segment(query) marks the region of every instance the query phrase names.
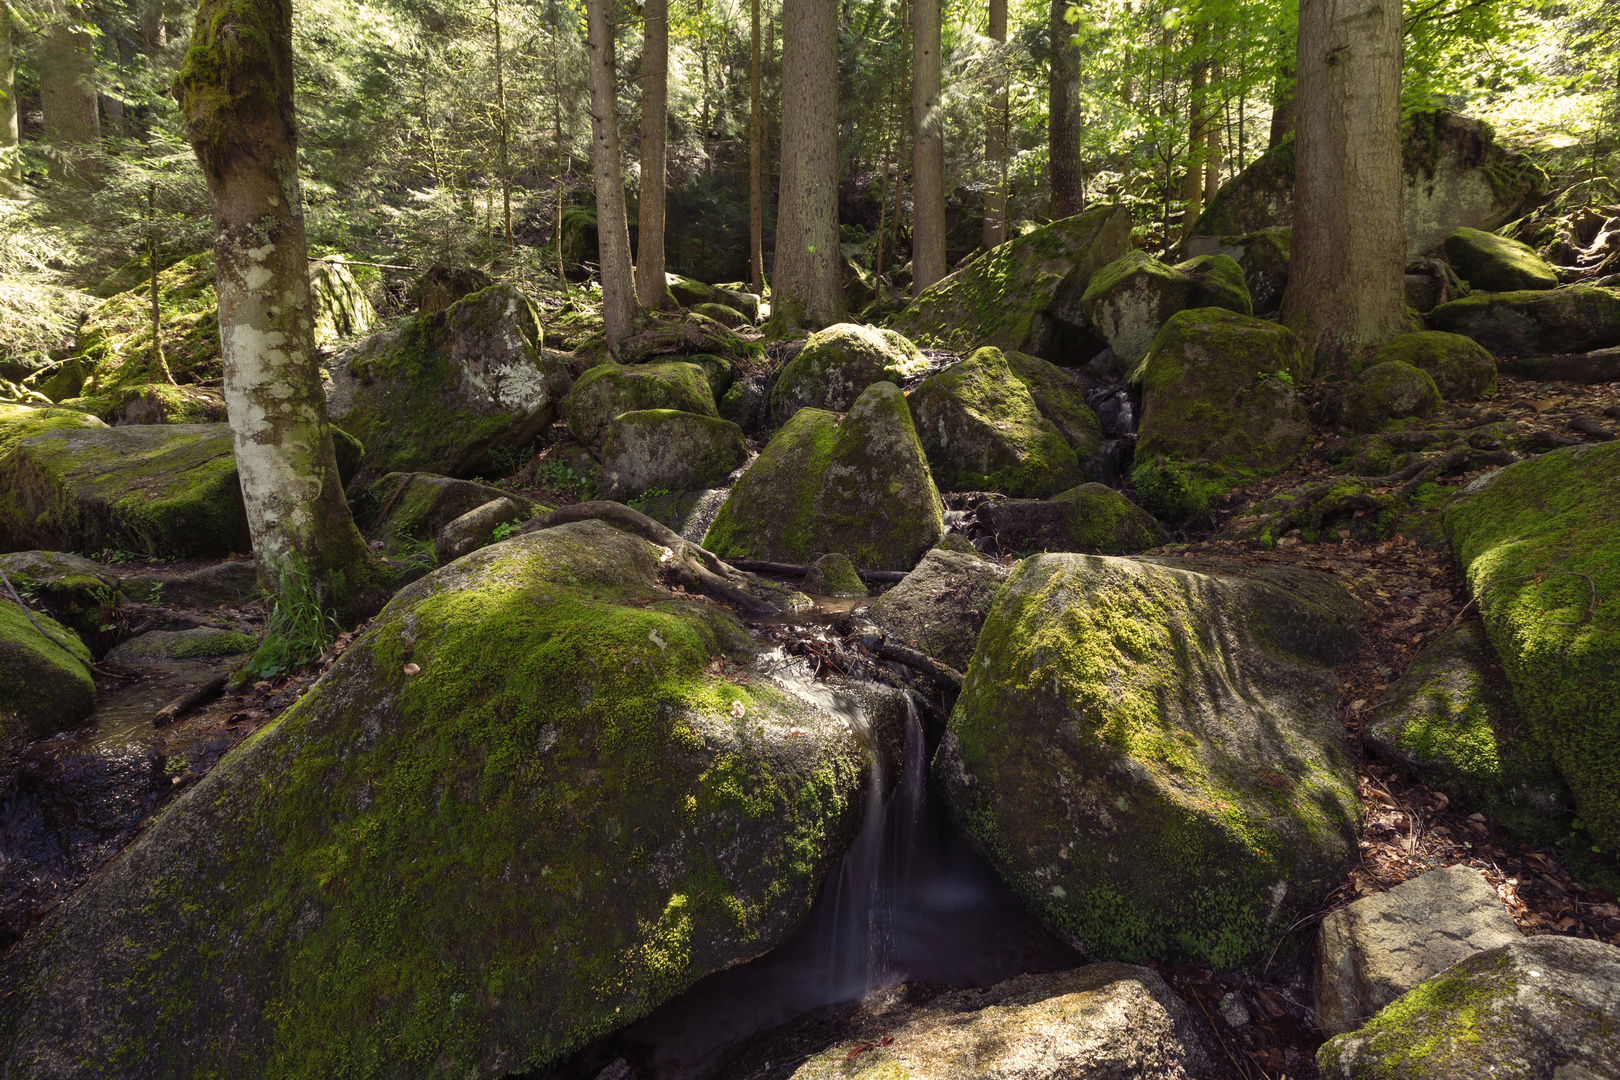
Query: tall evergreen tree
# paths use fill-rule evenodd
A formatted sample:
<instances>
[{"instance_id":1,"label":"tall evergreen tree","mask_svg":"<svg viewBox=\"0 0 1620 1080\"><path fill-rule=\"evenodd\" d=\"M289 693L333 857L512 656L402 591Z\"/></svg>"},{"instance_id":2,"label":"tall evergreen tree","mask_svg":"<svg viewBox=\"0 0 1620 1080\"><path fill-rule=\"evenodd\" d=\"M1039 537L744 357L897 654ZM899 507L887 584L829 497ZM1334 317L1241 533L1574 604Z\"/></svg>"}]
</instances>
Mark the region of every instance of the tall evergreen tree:
<instances>
[{"instance_id":1,"label":"tall evergreen tree","mask_svg":"<svg viewBox=\"0 0 1620 1080\"><path fill-rule=\"evenodd\" d=\"M632 271L620 152L614 31L609 5L613 0L587 0L587 43L590 59L590 89L593 139L592 159L597 205L597 221L603 316L606 340L611 348L630 334L637 307Z\"/></svg>"},{"instance_id":2,"label":"tall evergreen tree","mask_svg":"<svg viewBox=\"0 0 1620 1080\"><path fill-rule=\"evenodd\" d=\"M1070 45L1071 31L1066 17L1070 0L1051 0L1049 15L1050 56L1048 127L1049 174L1051 193L1051 216L1055 219L1078 215L1084 208L1084 196L1079 164L1081 134L1078 115L1079 67L1078 52Z\"/></svg>"},{"instance_id":3,"label":"tall evergreen tree","mask_svg":"<svg viewBox=\"0 0 1620 1080\"><path fill-rule=\"evenodd\" d=\"M646 0L643 11L644 27L641 134L641 165L637 256L635 270L637 298L642 307L652 308L663 307L668 294L665 276L666 173L668 30L668 0Z\"/></svg>"},{"instance_id":4,"label":"tall evergreen tree","mask_svg":"<svg viewBox=\"0 0 1620 1080\"><path fill-rule=\"evenodd\" d=\"M946 268L944 166L944 127L941 107L942 73L941 47L942 27L941 0L912 0L913 49L912 125L913 137L913 294L917 295L944 276Z\"/></svg>"},{"instance_id":5,"label":"tall evergreen tree","mask_svg":"<svg viewBox=\"0 0 1620 1080\"><path fill-rule=\"evenodd\" d=\"M842 306L837 194L838 174L837 119L837 5L830 0L784 0L782 12L783 76L781 136L781 189L773 270L773 313L819 325L833 320Z\"/></svg>"},{"instance_id":6,"label":"tall evergreen tree","mask_svg":"<svg viewBox=\"0 0 1620 1080\"><path fill-rule=\"evenodd\" d=\"M986 161L992 174L984 197L981 245L990 249L1006 240L1007 170L1009 124L1009 93L1005 78L998 76L989 103L986 125ZM1005 43L1007 36L1007 0L989 0L987 36L999 43Z\"/></svg>"}]
</instances>

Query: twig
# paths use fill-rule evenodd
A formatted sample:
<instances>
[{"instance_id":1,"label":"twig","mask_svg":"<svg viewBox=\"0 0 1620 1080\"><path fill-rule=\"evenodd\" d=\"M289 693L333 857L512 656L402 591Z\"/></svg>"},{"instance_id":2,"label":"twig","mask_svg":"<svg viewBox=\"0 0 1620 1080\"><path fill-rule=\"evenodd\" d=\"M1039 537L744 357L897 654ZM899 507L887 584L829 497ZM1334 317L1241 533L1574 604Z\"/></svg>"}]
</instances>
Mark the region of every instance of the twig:
<instances>
[{"instance_id":1,"label":"twig","mask_svg":"<svg viewBox=\"0 0 1620 1080\"><path fill-rule=\"evenodd\" d=\"M1488 589L1496 585L1519 580L1538 579L1544 576L1577 576L1586 579L1591 592L1591 602L1578 621L1568 622L1547 620L1547 625L1573 627L1584 625L1594 617L1599 601L1599 596L1595 581L1590 575L1583 572L1554 569L1545 569L1530 573L1490 579L1481 585L1474 596L1460 610L1445 630L1449 631L1457 625L1470 608L1478 607Z\"/></svg>"},{"instance_id":2,"label":"twig","mask_svg":"<svg viewBox=\"0 0 1620 1080\"><path fill-rule=\"evenodd\" d=\"M47 632L38 622L31 611L18 594L3 569L0 569L0 578L11 598L23 612L28 620L41 635L64 651L76 661L93 671L106 676L127 681L139 681L139 676L125 675L103 669L91 662L81 660L66 644Z\"/></svg>"},{"instance_id":3,"label":"twig","mask_svg":"<svg viewBox=\"0 0 1620 1080\"><path fill-rule=\"evenodd\" d=\"M167 704L152 717L153 728L162 728L172 723L186 713L221 693L230 679L243 666L245 660Z\"/></svg>"}]
</instances>

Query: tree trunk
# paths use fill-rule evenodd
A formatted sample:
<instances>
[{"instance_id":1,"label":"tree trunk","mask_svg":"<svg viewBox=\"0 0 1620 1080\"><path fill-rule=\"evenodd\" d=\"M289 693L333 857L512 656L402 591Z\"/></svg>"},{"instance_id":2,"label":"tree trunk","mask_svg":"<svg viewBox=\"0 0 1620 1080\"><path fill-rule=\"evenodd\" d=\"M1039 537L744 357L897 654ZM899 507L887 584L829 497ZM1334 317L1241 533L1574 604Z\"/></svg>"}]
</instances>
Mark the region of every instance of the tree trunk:
<instances>
[{"instance_id":1,"label":"tree trunk","mask_svg":"<svg viewBox=\"0 0 1620 1080\"><path fill-rule=\"evenodd\" d=\"M837 6L829 0L783 0L782 19L781 189L773 272L773 315L780 313L791 321L822 325L833 320L842 306L837 194Z\"/></svg>"},{"instance_id":2,"label":"tree trunk","mask_svg":"<svg viewBox=\"0 0 1620 1080\"><path fill-rule=\"evenodd\" d=\"M610 349L630 334L636 311L620 154L613 27L609 19L608 0L587 0L589 71L593 141L593 174L597 206L598 236L605 336Z\"/></svg>"},{"instance_id":3,"label":"tree trunk","mask_svg":"<svg viewBox=\"0 0 1620 1080\"><path fill-rule=\"evenodd\" d=\"M762 92L761 21L761 0L751 0L750 108L749 144L750 150L750 236L749 259L751 280L755 294L764 295L763 238L763 208L764 124Z\"/></svg>"},{"instance_id":4,"label":"tree trunk","mask_svg":"<svg viewBox=\"0 0 1620 1080\"><path fill-rule=\"evenodd\" d=\"M44 141L62 155L52 160L49 173L55 178L64 178L76 172L74 165L99 141L100 121L95 81L95 54L93 36L80 23L81 14L76 7L62 7L57 9L44 31L38 50L38 65Z\"/></svg>"},{"instance_id":5,"label":"tree trunk","mask_svg":"<svg viewBox=\"0 0 1620 1080\"><path fill-rule=\"evenodd\" d=\"M19 147L19 119L14 84L16 56L14 52L15 30L11 9L8 3L0 0L0 95L4 96L0 103L0 197L16 197L21 191L21 161Z\"/></svg>"},{"instance_id":6,"label":"tree trunk","mask_svg":"<svg viewBox=\"0 0 1620 1080\"><path fill-rule=\"evenodd\" d=\"M1295 70L1293 65L1285 64L1279 67L1273 95L1273 106L1268 145L1273 148L1279 145L1286 136L1294 132L1296 121L1295 82Z\"/></svg>"},{"instance_id":7,"label":"tree trunk","mask_svg":"<svg viewBox=\"0 0 1620 1080\"><path fill-rule=\"evenodd\" d=\"M494 36L495 65L497 80L497 102L499 147L498 162L501 178L504 235L507 251L507 266L509 271L515 269L515 248L511 212L510 123L506 100L504 78L504 63L500 0L492 0L492 17Z\"/></svg>"},{"instance_id":8,"label":"tree trunk","mask_svg":"<svg viewBox=\"0 0 1620 1080\"><path fill-rule=\"evenodd\" d=\"M150 319L153 340L152 349L152 367L155 377L166 383L173 385L175 381L165 359L161 338L162 326L160 299L160 273L158 263L158 240L156 216L156 204L157 184L155 180L149 183L148 199L146 256L148 260L149 282Z\"/></svg>"},{"instance_id":9,"label":"tree trunk","mask_svg":"<svg viewBox=\"0 0 1620 1080\"><path fill-rule=\"evenodd\" d=\"M288 0L201 0L185 62L173 86L208 186L216 223L216 285L225 373L224 390L251 536L261 578L272 595L283 596L305 575L327 604L349 619L364 616L375 567L365 542L354 525L338 474L315 349L294 125L291 4Z\"/></svg>"},{"instance_id":10,"label":"tree trunk","mask_svg":"<svg viewBox=\"0 0 1620 1080\"><path fill-rule=\"evenodd\" d=\"M1077 51L1068 43L1072 35L1066 17L1069 0L1051 0L1049 28L1052 48L1049 90L1049 169L1052 205L1051 216L1056 219L1072 216L1084 210L1083 188L1079 165L1080 132L1078 110L1079 59Z\"/></svg>"},{"instance_id":11,"label":"tree trunk","mask_svg":"<svg viewBox=\"0 0 1620 1080\"><path fill-rule=\"evenodd\" d=\"M658 308L665 305L669 296L665 276L664 234L665 230L668 31L668 0L646 0L644 8L643 85L641 127L641 167L637 257L635 271L637 293L640 305L647 308Z\"/></svg>"},{"instance_id":12,"label":"tree trunk","mask_svg":"<svg viewBox=\"0 0 1620 1080\"><path fill-rule=\"evenodd\" d=\"M1309 367L1313 356L1316 371L1354 376L1366 355L1409 328L1404 289L1405 245L1402 218L1402 158L1400 140L1400 92L1402 69L1402 14L1400 5L1386 0L1304 0L1301 6L1298 51L1298 128L1296 133L1295 206L1289 285L1283 318L1301 337Z\"/></svg>"},{"instance_id":13,"label":"tree trunk","mask_svg":"<svg viewBox=\"0 0 1620 1080\"><path fill-rule=\"evenodd\" d=\"M1182 237L1188 236L1201 211L1204 183L1205 148L1207 118L1205 95L1208 71L1206 62L1200 57L1194 59L1190 76L1189 109L1189 139L1187 163L1181 186L1181 195L1184 205L1182 224ZM1195 30L1193 49L1200 53L1203 30Z\"/></svg>"},{"instance_id":14,"label":"tree trunk","mask_svg":"<svg viewBox=\"0 0 1620 1080\"><path fill-rule=\"evenodd\" d=\"M167 37L162 0L146 0L141 10L140 33L145 52L149 55L161 52L167 45Z\"/></svg>"},{"instance_id":15,"label":"tree trunk","mask_svg":"<svg viewBox=\"0 0 1620 1080\"><path fill-rule=\"evenodd\" d=\"M1207 205L1219 191L1222 162L1221 150L1222 146L1221 137L1222 124L1216 122L1215 118L1206 113L1208 120L1206 126L1203 201ZM1230 111L1229 104L1222 108L1223 117L1230 135ZM1222 73L1217 65L1212 70L1215 82L1219 82Z\"/></svg>"},{"instance_id":16,"label":"tree trunk","mask_svg":"<svg viewBox=\"0 0 1620 1080\"><path fill-rule=\"evenodd\" d=\"M912 123L913 129L913 295L918 295L946 274L943 118L941 111L942 70L941 49L941 0L912 0L913 47Z\"/></svg>"},{"instance_id":17,"label":"tree trunk","mask_svg":"<svg viewBox=\"0 0 1620 1080\"><path fill-rule=\"evenodd\" d=\"M993 175L984 199L984 217L981 242L986 249L997 246L1006 240L1006 197L1009 115L1009 93L1004 77L998 77L992 93L986 128L986 162ZM1003 44L1007 36L1007 0L989 0L988 37Z\"/></svg>"}]
</instances>

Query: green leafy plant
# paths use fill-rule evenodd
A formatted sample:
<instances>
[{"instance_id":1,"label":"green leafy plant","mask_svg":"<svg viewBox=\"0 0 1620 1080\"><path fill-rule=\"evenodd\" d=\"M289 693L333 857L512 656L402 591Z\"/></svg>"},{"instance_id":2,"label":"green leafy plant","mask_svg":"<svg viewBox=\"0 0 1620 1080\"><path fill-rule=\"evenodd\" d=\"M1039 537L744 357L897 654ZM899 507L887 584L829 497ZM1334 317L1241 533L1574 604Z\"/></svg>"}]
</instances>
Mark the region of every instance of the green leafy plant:
<instances>
[{"instance_id":1,"label":"green leafy plant","mask_svg":"<svg viewBox=\"0 0 1620 1080\"><path fill-rule=\"evenodd\" d=\"M499 542L507 539L517 532L521 525L519 522L507 522L499 524L494 528L492 536L494 542Z\"/></svg>"},{"instance_id":2,"label":"green leafy plant","mask_svg":"<svg viewBox=\"0 0 1620 1080\"><path fill-rule=\"evenodd\" d=\"M299 669L317 662L339 629L334 612L323 609L321 592L310 575L307 564L295 554L280 578L279 593L274 602L258 648L243 667L246 677L264 679Z\"/></svg>"},{"instance_id":3,"label":"green leafy plant","mask_svg":"<svg viewBox=\"0 0 1620 1080\"><path fill-rule=\"evenodd\" d=\"M577 471L571 466L561 462L545 462L536 474L536 483L542 486L586 500L595 493L595 477Z\"/></svg>"},{"instance_id":4,"label":"green leafy plant","mask_svg":"<svg viewBox=\"0 0 1620 1080\"><path fill-rule=\"evenodd\" d=\"M1219 491L1217 486L1192 474L1179 464L1161 458L1139 465L1132 473L1131 480L1144 508L1161 520L1183 521L1209 512L1211 497Z\"/></svg>"},{"instance_id":5,"label":"green leafy plant","mask_svg":"<svg viewBox=\"0 0 1620 1080\"><path fill-rule=\"evenodd\" d=\"M1282 382L1291 388L1295 386L1295 382L1291 373L1285 370L1280 370L1272 373L1268 376Z\"/></svg>"}]
</instances>

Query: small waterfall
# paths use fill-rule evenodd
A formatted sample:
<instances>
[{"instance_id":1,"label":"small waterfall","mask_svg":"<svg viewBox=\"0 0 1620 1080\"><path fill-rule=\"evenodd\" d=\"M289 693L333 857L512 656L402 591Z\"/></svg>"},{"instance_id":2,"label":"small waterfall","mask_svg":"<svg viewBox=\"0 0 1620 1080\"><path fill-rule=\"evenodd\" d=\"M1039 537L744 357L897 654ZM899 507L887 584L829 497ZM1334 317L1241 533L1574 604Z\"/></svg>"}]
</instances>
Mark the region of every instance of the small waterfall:
<instances>
[{"instance_id":1,"label":"small waterfall","mask_svg":"<svg viewBox=\"0 0 1620 1080\"><path fill-rule=\"evenodd\" d=\"M1117 490L1123 488L1133 466L1137 428L1136 406L1130 393L1123 384L1111 384L1093 389L1086 394L1086 402L1097 414L1102 426L1105 439L1099 455L1100 481Z\"/></svg>"}]
</instances>

